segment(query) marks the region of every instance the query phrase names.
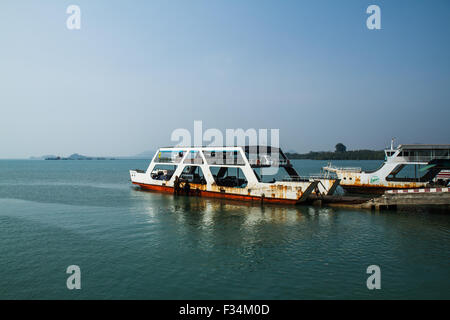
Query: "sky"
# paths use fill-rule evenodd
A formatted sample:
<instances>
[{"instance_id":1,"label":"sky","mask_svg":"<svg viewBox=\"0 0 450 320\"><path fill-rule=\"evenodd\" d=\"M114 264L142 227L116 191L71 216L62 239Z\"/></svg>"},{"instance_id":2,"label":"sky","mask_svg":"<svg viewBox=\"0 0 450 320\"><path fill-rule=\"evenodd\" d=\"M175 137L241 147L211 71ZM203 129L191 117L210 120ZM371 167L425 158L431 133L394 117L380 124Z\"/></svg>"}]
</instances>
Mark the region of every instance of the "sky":
<instances>
[{"instance_id":1,"label":"sky","mask_svg":"<svg viewBox=\"0 0 450 320\"><path fill-rule=\"evenodd\" d=\"M261 0L103 1L99 0L41 1L7 0L0 3L0 158L22 158L52 154L65 156L76 153L94 156L128 156L170 145L172 132L180 127L193 131L194 120L202 120L204 129L279 129L281 148L300 152L334 150L335 143L342 142L350 149L381 149L389 145L392 137L396 137L398 143L450 143L450 1L391 0L387 1ZM68 30L66 8L73 3L81 8L81 30ZM366 25L368 5L377 4L381 10L381 30L369 30Z\"/></svg>"}]
</instances>

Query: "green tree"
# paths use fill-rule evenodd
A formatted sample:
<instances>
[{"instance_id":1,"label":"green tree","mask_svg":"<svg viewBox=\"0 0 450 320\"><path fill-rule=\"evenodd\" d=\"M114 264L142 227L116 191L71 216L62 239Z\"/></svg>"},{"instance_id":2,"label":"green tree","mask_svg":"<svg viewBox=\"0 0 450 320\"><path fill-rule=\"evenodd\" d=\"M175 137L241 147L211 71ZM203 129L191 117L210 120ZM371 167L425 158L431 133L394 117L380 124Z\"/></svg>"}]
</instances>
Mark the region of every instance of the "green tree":
<instances>
[{"instance_id":1,"label":"green tree","mask_svg":"<svg viewBox=\"0 0 450 320\"><path fill-rule=\"evenodd\" d=\"M335 146L335 152L340 152L338 153L346 152L346 146L344 145L345 144L339 143Z\"/></svg>"}]
</instances>

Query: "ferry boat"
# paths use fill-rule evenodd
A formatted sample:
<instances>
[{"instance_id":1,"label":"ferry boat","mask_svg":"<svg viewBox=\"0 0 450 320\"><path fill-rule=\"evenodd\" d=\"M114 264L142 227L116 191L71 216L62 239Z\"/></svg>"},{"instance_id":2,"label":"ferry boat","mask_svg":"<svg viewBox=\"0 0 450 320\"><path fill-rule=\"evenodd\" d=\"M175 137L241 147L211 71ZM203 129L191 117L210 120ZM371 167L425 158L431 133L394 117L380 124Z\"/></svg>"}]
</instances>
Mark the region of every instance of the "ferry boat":
<instances>
[{"instance_id":1,"label":"ferry boat","mask_svg":"<svg viewBox=\"0 0 450 320\"><path fill-rule=\"evenodd\" d=\"M130 176L133 184L138 185L141 189L178 194L201 196L273 203L294 204L304 202L313 192L320 195L333 193L339 183L339 179L325 178L317 179L300 177L281 149L268 146L244 146L242 147L178 147L160 148L155 154L146 171L138 170L130 170Z\"/></svg>"},{"instance_id":2,"label":"ferry boat","mask_svg":"<svg viewBox=\"0 0 450 320\"><path fill-rule=\"evenodd\" d=\"M323 168L326 172L334 173L340 180L340 186L350 193L363 193L378 194L390 189L411 189L436 186L437 185L444 186L449 182L442 178L446 170L450 169L450 145L424 144L403 144L394 149L394 142L392 141L390 149L385 150L385 160L383 164L379 169L372 171L364 171L360 168L342 168L334 167L330 165Z\"/></svg>"}]
</instances>

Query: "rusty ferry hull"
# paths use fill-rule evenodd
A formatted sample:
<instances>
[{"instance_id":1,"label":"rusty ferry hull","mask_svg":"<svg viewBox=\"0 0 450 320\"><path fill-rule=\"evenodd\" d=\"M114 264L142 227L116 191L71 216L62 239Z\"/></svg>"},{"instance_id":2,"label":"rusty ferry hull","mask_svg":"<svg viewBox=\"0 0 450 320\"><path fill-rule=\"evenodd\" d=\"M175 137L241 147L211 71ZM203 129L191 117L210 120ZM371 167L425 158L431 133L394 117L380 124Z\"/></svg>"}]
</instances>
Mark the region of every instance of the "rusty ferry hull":
<instances>
[{"instance_id":1,"label":"rusty ferry hull","mask_svg":"<svg viewBox=\"0 0 450 320\"><path fill-rule=\"evenodd\" d=\"M319 180L302 179L297 176L296 172L278 148L272 148L270 160L267 155L262 158L257 150L253 160L249 159L252 155L250 150L243 147L223 147L219 148L193 147L186 148L161 148L155 155L146 171L130 170L131 182L144 190L193 196L220 198L243 201L283 204L297 204L306 201L309 195L319 188ZM275 181L264 181L262 174L258 174L256 169L265 168L264 175L272 169L274 174L285 167L290 179ZM330 179L329 185L335 187L336 180Z\"/></svg>"},{"instance_id":2,"label":"rusty ferry hull","mask_svg":"<svg viewBox=\"0 0 450 320\"><path fill-rule=\"evenodd\" d=\"M191 189L188 194L182 189L177 195L193 196L213 198L223 199L244 201L249 202L256 202L277 204L290 205L295 205L306 201L308 197L307 198L306 194L310 194L309 192L301 194L297 200L291 199L272 197L253 196L250 194L245 195L245 194L232 193L232 192L222 189L218 189L218 191L208 191L204 189L202 185L192 184ZM141 183L133 182L133 184L137 185L143 190L147 191L164 193L175 194L174 187L151 185ZM315 184L311 187L314 188Z\"/></svg>"},{"instance_id":3,"label":"rusty ferry hull","mask_svg":"<svg viewBox=\"0 0 450 320\"><path fill-rule=\"evenodd\" d=\"M388 183L385 185L363 184L357 184L359 183L351 184L342 184L341 182L340 186L347 192L353 194L375 194L379 195L384 194L388 190L397 190L417 188L422 188L427 186L427 183L400 183L396 184L392 183Z\"/></svg>"}]
</instances>

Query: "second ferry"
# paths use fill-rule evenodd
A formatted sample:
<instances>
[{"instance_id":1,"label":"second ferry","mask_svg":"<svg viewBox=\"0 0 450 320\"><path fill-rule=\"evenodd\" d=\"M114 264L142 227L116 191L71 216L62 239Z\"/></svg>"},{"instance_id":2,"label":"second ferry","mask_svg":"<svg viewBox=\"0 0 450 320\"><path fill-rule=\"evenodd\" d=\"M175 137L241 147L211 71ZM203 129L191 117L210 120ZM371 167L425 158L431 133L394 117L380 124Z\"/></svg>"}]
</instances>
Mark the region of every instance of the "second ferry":
<instances>
[{"instance_id":1,"label":"second ferry","mask_svg":"<svg viewBox=\"0 0 450 320\"><path fill-rule=\"evenodd\" d=\"M323 168L326 172L334 174L340 179L340 186L350 193L358 193L381 194L387 190L398 189L413 189L448 185L449 181L448 171L450 168L450 145L428 144L403 144L394 149L394 142L392 141L390 149L385 150L385 161L379 169L371 171L365 171L360 168L356 168L346 167L342 168L336 167L330 165Z\"/></svg>"}]
</instances>

